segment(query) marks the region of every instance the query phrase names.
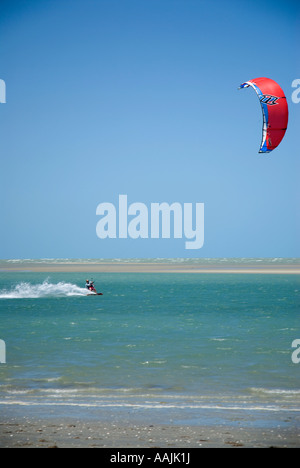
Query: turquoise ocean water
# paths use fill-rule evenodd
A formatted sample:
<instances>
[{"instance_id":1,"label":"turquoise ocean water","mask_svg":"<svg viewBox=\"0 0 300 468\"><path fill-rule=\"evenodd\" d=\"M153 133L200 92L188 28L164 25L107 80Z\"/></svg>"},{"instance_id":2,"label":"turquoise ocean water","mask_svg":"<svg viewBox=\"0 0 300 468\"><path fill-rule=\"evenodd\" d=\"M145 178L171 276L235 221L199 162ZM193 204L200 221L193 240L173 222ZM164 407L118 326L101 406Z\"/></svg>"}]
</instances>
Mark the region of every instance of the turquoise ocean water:
<instances>
[{"instance_id":1,"label":"turquoise ocean water","mask_svg":"<svg viewBox=\"0 0 300 468\"><path fill-rule=\"evenodd\" d=\"M92 273L97 289L103 292L103 296L87 297L84 288L87 273L51 273L9 272L1 271L0 276L0 338L6 343L6 364L0 364L0 412L4 415L53 415L97 418L106 417L114 419L141 418L150 422L171 423L207 424L300 425L300 365L292 362L292 342L300 337L299 307L300 303L300 279L299 275L263 274L220 274Z\"/></svg>"}]
</instances>

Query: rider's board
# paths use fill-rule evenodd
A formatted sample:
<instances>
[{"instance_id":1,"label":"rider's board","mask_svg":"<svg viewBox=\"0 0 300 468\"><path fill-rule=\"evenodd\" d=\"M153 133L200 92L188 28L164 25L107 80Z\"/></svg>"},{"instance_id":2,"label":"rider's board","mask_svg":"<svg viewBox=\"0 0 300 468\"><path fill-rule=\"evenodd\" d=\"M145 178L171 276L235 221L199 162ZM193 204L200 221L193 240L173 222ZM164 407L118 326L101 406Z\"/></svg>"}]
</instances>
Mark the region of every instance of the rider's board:
<instances>
[{"instance_id":1,"label":"rider's board","mask_svg":"<svg viewBox=\"0 0 300 468\"><path fill-rule=\"evenodd\" d=\"M87 294L87 296L96 296L103 295L103 293L89 293L91 294Z\"/></svg>"}]
</instances>

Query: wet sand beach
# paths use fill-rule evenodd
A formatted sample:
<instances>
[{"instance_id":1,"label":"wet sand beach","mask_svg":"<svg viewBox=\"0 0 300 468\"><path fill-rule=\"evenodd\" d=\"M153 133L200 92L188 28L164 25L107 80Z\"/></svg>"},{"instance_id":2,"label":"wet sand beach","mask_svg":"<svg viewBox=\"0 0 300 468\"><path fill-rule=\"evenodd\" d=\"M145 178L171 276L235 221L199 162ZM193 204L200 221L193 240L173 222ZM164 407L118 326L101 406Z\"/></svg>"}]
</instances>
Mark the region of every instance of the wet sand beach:
<instances>
[{"instance_id":1,"label":"wet sand beach","mask_svg":"<svg viewBox=\"0 0 300 468\"><path fill-rule=\"evenodd\" d=\"M165 448L169 449L176 448L266 448L276 447L281 448L287 447L292 449L300 446L300 430L281 428L275 428L271 429L242 427L236 428L224 426L215 427L205 426L181 426L142 424L123 424L71 419L18 419L14 418L10 420L0 422L0 448Z\"/></svg>"}]
</instances>

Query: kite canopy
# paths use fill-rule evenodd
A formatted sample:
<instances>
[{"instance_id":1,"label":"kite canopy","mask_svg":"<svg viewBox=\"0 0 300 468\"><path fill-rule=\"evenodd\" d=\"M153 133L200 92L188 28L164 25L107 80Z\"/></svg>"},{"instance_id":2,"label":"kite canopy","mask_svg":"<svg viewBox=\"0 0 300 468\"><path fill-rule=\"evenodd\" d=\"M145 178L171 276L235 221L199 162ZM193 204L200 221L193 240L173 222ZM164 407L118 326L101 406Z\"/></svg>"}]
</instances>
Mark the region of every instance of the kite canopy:
<instances>
[{"instance_id":1,"label":"kite canopy","mask_svg":"<svg viewBox=\"0 0 300 468\"><path fill-rule=\"evenodd\" d=\"M255 90L260 101L263 115L263 121L262 140L259 153L268 153L275 149L279 145L285 134L288 122L288 107L286 97L280 86L272 79L261 77L246 82L240 85L239 89L246 88L250 86Z\"/></svg>"}]
</instances>

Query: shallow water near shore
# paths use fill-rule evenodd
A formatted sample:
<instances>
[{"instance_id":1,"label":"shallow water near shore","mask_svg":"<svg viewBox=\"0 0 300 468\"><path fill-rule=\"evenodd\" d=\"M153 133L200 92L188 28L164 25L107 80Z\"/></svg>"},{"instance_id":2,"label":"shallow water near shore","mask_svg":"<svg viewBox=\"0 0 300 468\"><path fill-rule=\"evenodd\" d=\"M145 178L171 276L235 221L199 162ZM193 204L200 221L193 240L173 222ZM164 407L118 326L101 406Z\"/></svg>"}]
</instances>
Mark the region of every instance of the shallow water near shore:
<instances>
[{"instance_id":1,"label":"shallow water near shore","mask_svg":"<svg viewBox=\"0 0 300 468\"><path fill-rule=\"evenodd\" d=\"M7 350L7 363L0 366L0 403L2 411L22 408L50 416L58 410L67 415L98 417L109 412L124 418L128 416L175 424L220 424L225 421L233 425L242 420L253 426L294 425L299 426L300 406L299 367L291 361L293 339L300 338L299 321L299 301L300 283L298 275L214 274L93 274L96 285L105 296L86 297L84 287L85 277L78 273L55 273L1 272L0 277L0 309L1 325L0 338L5 341Z\"/></svg>"}]
</instances>

